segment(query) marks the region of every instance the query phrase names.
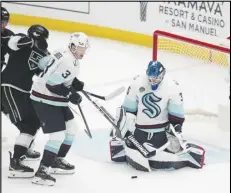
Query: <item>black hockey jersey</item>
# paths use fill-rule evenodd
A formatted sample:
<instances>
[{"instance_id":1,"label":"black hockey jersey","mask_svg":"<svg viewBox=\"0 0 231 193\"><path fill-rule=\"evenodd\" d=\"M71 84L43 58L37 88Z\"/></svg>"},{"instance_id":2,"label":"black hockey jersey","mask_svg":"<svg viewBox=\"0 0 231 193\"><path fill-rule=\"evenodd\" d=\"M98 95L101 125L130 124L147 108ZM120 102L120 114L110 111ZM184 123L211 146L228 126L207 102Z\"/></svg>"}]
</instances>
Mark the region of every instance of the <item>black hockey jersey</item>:
<instances>
[{"instance_id":1,"label":"black hockey jersey","mask_svg":"<svg viewBox=\"0 0 231 193\"><path fill-rule=\"evenodd\" d=\"M15 88L16 89L27 92L30 92L33 83L32 79L35 74L39 74L42 70L38 68L38 63L40 59L49 54L49 52L47 51L43 51L34 46L31 48L30 46L26 46L11 53L6 67L3 71L2 74L2 81L1 85L4 86L10 86Z\"/></svg>"},{"instance_id":2,"label":"black hockey jersey","mask_svg":"<svg viewBox=\"0 0 231 193\"><path fill-rule=\"evenodd\" d=\"M3 32L1 34L1 69L2 67L5 62L5 56L8 52L9 55L12 50L9 48L8 43L9 40L12 35L13 37L14 33L10 30L5 28Z\"/></svg>"}]
</instances>

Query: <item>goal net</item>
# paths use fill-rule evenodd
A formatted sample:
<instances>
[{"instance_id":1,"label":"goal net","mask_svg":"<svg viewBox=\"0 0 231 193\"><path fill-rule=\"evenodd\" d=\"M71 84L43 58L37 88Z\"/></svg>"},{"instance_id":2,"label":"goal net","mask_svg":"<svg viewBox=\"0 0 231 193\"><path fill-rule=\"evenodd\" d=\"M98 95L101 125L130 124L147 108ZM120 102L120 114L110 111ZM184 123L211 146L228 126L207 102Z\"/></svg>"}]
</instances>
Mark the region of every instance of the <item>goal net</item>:
<instances>
[{"instance_id":1,"label":"goal net","mask_svg":"<svg viewBox=\"0 0 231 193\"><path fill-rule=\"evenodd\" d=\"M172 33L164 31L156 30L153 35L153 60L159 60L166 65L170 63L173 65L166 69L169 71L177 71L188 69L188 77L184 77L181 81L188 81L188 86L185 90L189 89L194 90L195 96L191 97L191 108L186 108L186 114L193 114L212 116L218 116L217 110L206 110L202 108L203 104L195 105L195 101L205 97L205 95L215 95L212 93L212 89L208 90L206 94L204 90L198 91L196 84L203 84L204 82L205 87L213 84L219 77L217 78L218 74L221 74L218 70L223 70L222 78L219 78L229 82L229 71L228 69L230 65L230 40L226 39L221 39L217 37L212 37L190 36L186 34ZM193 87L193 84L200 76L205 76L200 83L197 82ZM210 81L206 74L211 74L215 77L210 76ZM205 103L209 100L209 96L208 96L208 100L204 99ZM185 71L182 71L182 77L183 75ZM227 90L229 90L227 82ZM175 69L170 69L174 66ZM187 80L191 77L191 80ZM177 64L181 63L181 65Z\"/></svg>"}]
</instances>

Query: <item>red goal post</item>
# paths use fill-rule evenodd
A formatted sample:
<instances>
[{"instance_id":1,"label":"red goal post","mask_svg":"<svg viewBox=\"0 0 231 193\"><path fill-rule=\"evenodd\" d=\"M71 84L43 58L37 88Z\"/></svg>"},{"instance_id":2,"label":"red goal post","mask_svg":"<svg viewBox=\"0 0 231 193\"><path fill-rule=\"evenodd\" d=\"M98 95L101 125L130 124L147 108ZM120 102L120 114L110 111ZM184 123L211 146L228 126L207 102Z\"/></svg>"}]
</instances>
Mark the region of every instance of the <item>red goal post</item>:
<instances>
[{"instance_id":1,"label":"red goal post","mask_svg":"<svg viewBox=\"0 0 231 193\"><path fill-rule=\"evenodd\" d=\"M230 61L229 57L230 53L230 40L226 39L222 39L215 37L211 37L207 38L203 37L191 37L185 35L181 35L174 33L158 30L156 30L153 35L153 60L158 60L158 51L162 50L163 51L167 51L172 53L179 54L183 56L190 57L201 60L219 64L223 66L228 66L230 65Z\"/></svg>"}]
</instances>

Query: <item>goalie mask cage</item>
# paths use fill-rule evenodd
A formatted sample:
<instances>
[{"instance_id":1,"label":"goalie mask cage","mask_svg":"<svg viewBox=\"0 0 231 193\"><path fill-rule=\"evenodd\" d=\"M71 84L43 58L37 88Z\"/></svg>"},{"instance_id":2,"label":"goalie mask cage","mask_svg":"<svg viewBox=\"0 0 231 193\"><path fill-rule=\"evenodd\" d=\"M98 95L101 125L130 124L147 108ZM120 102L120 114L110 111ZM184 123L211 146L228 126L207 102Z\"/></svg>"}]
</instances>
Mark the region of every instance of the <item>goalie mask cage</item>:
<instances>
[{"instance_id":1,"label":"goalie mask cage","mask_svg":"<svg viewBox=\"0 0 231 193\"><path fill-rule=\"evenodd\" d=\"M200 60L203 62L209 63L208 62L217 64L226 67L230 66L230 39L223 39L216 37L203 37L203 41L201 36L192 36L176 33L172 33L164 31L156 30L153 35L153 60L159 60L159 52L162 51L196 59ZM205 111L201 109L186 109L185 112L186 114L212 116L218 116L217 114Z\"/></svg>"}]
</instances>

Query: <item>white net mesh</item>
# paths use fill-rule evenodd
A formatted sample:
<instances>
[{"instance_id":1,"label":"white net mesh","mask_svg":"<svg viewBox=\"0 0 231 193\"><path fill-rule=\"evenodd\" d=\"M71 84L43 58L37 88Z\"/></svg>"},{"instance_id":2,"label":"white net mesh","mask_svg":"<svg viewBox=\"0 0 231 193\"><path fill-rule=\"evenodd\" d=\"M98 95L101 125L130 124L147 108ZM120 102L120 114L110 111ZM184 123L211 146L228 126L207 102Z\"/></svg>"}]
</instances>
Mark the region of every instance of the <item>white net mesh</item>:
<instances>
[{"instance_id":1,"label":"white net mesh","mask_svg":"<svg viewBox=\"0 0 231 193\"><path fill-rule=\"evenodd\" d=\"M230 40L217 38L218 37L208 37L210 38L204 37L193 36L188 37L183 35L164 32L163 36L160 32L159 36L157 31L158 40L157 47L157 59L158 57L158 51L162 50L177 54L188 57L197 59L208 62L219 64L223 66L229 66L230 64L229 56L230 54Z\"/></svg>"},{"instance_id":2,"label":"white net mesh","mask_svg":"<svg viewBox=\"0 0 231 193\"><path fill-rule=\"evenodd\" d=\"M187 37L182 35L165 32L159 32L154 36L153 57L163 63L171 74L177 76L176 78L183 86L183 91L186 97L186 105L185 103L186 114L191 115L195 115L218 116L217 107L220 101L221 101L228 97L229 87L227 81L229 76L230 56L230 47L229 40L216 38ZM192 96L192 90L194 94Z\"/></svg>"}]
</instances>

